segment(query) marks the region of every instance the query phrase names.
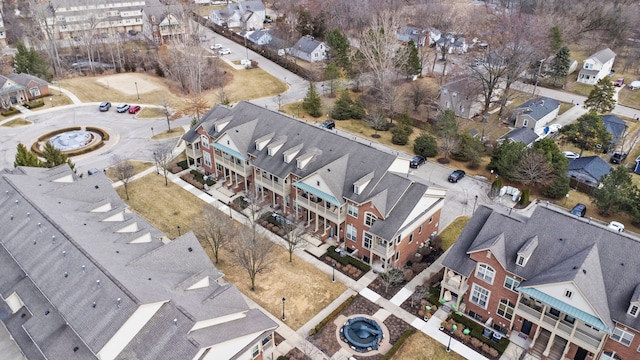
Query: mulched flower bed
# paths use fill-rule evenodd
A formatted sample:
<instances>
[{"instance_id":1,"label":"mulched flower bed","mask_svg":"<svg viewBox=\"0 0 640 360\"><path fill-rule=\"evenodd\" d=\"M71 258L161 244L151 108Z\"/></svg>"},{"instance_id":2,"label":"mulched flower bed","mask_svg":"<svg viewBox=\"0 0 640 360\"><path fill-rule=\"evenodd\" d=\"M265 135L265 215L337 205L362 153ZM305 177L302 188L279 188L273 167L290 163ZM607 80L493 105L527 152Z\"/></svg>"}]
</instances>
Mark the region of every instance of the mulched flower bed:
<instances>
[{"instance_id":1,"label":"mulched flower bed","mask_svg":"<svg viewBox=\"0 0 640 360\"><path fill-rule=\"evenodd\" d=\"M368 288L372 290L378 294L388 300L389 300L403 288L407 283L407 281L403 281L399 283L389 285L388 291L384 291L388 289L385 285L383 280L378 276L373 282L368 285Z\"/></svg>"},{"instance_id":2,"label":"mulched flower bed","mask_svg":"<svg viewBox=\"0 0 640 360\"><path fill-rule=\"evenodd\" d=\"M335 269L345 275L356 281L360 279L361 277L365 275L365 272L358 269L351 265L344 266L337 262L336 261L336 265ZM328 256L324 255L317 259L323 261L326 265L332 266L334 260Z\"/></svg>"},{"instance_id":3,"label":"mulched flower bed","mask_svg":"<svg viewBox=\"0 0 640 360\"><path fill-rule=\"evenodd\" d=\"M332 320L316 334L309 337L309 341L330 357L340 350L341 346L338 342L336 335L337 327ZM354 299L344 310L341 314L348 317L355 314L361 314L374 315L380 308L380 306L376 305L358 294Z\"/></svg>"}]
</instances>

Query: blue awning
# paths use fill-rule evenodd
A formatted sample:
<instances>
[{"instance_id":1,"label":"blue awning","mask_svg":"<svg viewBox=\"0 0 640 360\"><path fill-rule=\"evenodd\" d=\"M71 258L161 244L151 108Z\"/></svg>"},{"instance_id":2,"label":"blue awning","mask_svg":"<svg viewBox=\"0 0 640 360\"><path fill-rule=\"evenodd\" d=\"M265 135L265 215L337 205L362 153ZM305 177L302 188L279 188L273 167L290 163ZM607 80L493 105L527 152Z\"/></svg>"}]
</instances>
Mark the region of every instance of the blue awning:
<instances>
[{"instance_id":1,"label":"blue awning","mask_svg":"<svg viewBox=\"0 0 640 360\"><path fill-rule=\"evenodd\" d=\"M341 205L339 201L333 196L326 193L320 190L302 182L295 182L294 186L313 195L323 199L324 200L334 205L339 207Z\"/></svg>"},{"instance_id":2,"label":"blue awning","mask_svg":"<svg viewBox=\"0 0 640 360\"><path fill-rule=\"evenodd\" d=\"M238 152L223 145L219 143L215 142L211 145L213 145L213 147L219 150L227 153L241 160L246 160L244 156L243 156Z\"/></svg>"},{"instance_id":3,"label":"blue awning","mask_svg":"<svg viewBox=\"0 0 640 360\"><path fill-rule=\"evenodd\" d=\"M578 319L598 329L611 334L612 330L607 327L599 318L587 313L546 294L534 288L518 287L516 290L532 297L570 316Z\"/></svg>"}]
</instances>

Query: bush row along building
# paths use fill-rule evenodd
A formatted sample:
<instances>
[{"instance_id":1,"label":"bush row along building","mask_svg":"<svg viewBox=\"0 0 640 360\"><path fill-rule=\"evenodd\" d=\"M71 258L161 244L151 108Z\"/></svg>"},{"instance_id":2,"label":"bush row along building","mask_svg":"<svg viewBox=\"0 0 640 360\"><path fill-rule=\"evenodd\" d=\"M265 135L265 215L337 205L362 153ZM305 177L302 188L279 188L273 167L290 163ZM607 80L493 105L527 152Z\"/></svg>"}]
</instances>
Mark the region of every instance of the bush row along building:
<instances>
[{"instance_id":1,"label":"bush row along building","mask_svg":"<svg viewBox=\"0 0 640 360\"><path fill-rule=\"evenodd\" d=\"M244 191L254 191L261 203L286 216L292 217L303 223L308 231L323 241L331 241L342 246L344 250L368 263L380 268L401 267L437 232L446 190L416 182L408 178L409 159L389 154L288 116L247 102L241 102L232 108L220 105L213 108L192 128L183 137L187 145L186 153L190 165L203 169L205 173L214 177L232 194Z\"/></svg>"},{"instance_id":2,"label":"bush row along building","mask_svg":"<svg viewBox=\"0 0 640 360\"><path fill-rule=\"evenodd\" d=\"M640 251L640 243L637 238L626 233L614 232L594 222L546 207L538 206L529 218L480 206L444 260L445 274L441 284L441 300L502 335L519 336L531 341L529 352L543 359L575 359L627 360L640 358L640 282L637 255Z\"/></svg>"},{"instance_id":3,"label":"bush row along building","mask_svg":"<svg viewBox=\"0 0 640 360\"><path fill-rule=\"evenodd\" d=\"M193 234L189 233L170 241L160 231L126 208L105 176L97 175L79 179L66 164L52 169L24 168L3 171L0 176L0 320L28 360L49 359L199 359L260 359L265 349L274 346L273 333L278 325L260 310L249 308L240 292L233 286L220 281L222 275L213 265Z\"/></svg>"}]
</instances>

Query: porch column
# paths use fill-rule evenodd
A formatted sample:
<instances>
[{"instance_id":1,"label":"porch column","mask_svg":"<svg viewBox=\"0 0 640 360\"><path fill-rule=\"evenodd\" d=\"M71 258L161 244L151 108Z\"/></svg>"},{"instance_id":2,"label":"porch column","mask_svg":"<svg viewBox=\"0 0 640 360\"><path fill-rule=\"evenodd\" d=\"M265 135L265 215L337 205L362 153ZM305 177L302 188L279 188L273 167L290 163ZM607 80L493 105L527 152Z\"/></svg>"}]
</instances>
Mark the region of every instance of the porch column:
<instances>
[{"instance_id":1,"label":"porch column","mask_svg":"<svg viewBox=\"0 0 640 360\"><path fill-rule=\"evenodd\" d=\"M551 332L551 334L549 340L543 353L543 356L548 356L549 354L555 338L555 332Z\"/></svg>"},{"instance_id":2,"label":"porch column","mask_svg":"<svg viewBox=\"0 0 640 360\"><path fill-rule=\"evenodd\" d=\"M318 230L319 216L317 212L317 208L316 207L316 212L314 213L315 215L315 228L314 232L317 232Z\"/></svg>"},{"instance_id":3,"label":"porch column","mask_svg":"<svg viewBox=\"0 0 640 360\"><path fill-rule=\"evenodd\" d=\"M542 327L537 324L536 325L536 331L529 346L530 349L534 347L535 344L540 333L541 333Z\"/></svg>"},{"instance_id":4,"label":"porch column","mask_svg":"<svg viewBox=\"0 0 640 360\"><path fill-rule=\"evenodd\" d=\"M513 330L513 327L516 316L517 309L518 309L521 303L520 300L521 302L522 293L519 292L518 294L518 298L517 298L514 310L514 313L510 321L509 329L510 331Z\"/></svg>"}]
</instances>

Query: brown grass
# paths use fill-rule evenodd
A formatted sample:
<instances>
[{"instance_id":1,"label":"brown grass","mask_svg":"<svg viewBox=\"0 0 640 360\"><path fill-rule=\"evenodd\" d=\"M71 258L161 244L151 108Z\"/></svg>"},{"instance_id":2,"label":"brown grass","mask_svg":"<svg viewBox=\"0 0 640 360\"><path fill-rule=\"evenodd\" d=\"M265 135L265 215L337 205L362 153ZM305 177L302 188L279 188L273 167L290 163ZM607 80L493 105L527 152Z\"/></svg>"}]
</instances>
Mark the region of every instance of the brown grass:
<instances>
[{"instance_id":1,"label":"brown grass","mask_svg":"<svg viewBox=\"0 0 640 360\"><path fill-rule=\"evenodd\" d=\"M230 102L237 102L242 100L246 100L272 96L279 94L287 90L287 86L280 80L274 77L260 68L241 70L233 70L229 67L227 72L232 74L233 80L225 86L224 91ZM216 100L219 96L217 91L214 91L214 97Z\"/></svg>"},{"instance_id":2,"label":"brown grass","mask_svg":"<svg viewBox=\"0 0 640 360\"><path fill-rule=\"evenodd\" d=\"M392 360L464 360L465 358L453 351L446 353L446 347L422 332L418 331L407 340L396 354L392 358Z\"/></svg>"},{"instance_id":3,"label":"brown grass","mask_svg":"<svg viewBox=\"0 0 640 360\"><path fill-rule=\"evenodd\" d=\"M147 169L150 167L154 166L154 163L148 162L138 161L132 160L129 162L133 165L134 169L134 174L138 174ZM107 175L110 180L114 182L120 181L119 180L115 175L114 171L111 166L110 168L107 168Z\"/></svg>"},{"instance_id":4,"label":"brown grass","mask_svg":"<svg viewBox=\"0 0 640 360\"><path fill-rule=\"evenodd\" d=\"M221 262L216 265L225 275L226 280L235 284L243 292L274 315L280 317L282 310L282 297L286 297L286 323L295 330L299 328L346 290L345 286L338 282L332 283L330 277L299 258L294 257L293 263L288 263L288 253L283 248L275 247L272 264L269 273L258 275L255 292L249 291L249 277L245 272L232 264L228 252L221 253ZM198 216L205 203L180 187L170 182L168 187L164 185L164 176L151 174L130 183L129 190L130 199L128 203L133 210L171 238L177 237L177 226L180 225L182 234L191 230L194 218ZM124 200L124 189L120 187L116 190Z\"/></svg>"},{"instance_id":5,"label":"brown grass","mask_svg":"<svg viewBox=\"0 0 640 360\"><path fill-rule=\"evenodd\" d=\"M5 123L0 126L11 128L19 127L29 125L33 123L29 121L22 118L19 118L12 120Z\"/></svg>"},{"instance_id":6,"label":"brown grass","mask_svg":"<svg viewBox=\"0 0 640 360\"><path fill-rule=\"evenodd\" d=\"M136 118L145 119L150 119L165 118L165 114L163 109L162 108L150 107L143 107L140 111L136 116Z\"/></svg>"},{"instance_id":7,"label":"brown grass","mask_svg":"<svg viewBox=\"0 0 640 360\"><path fill-rule=\"evenodd\" d=\"M441 237L442 241L442 246L443 250L446 250L453 245L471 218L467 216L461 216L457 218L442 231L439 236Z\"/></svg>"},{"instance_id":8,"label":"brown grass","mask_svg":"<svg viewBox=\"0 0 640 360\"><path fill-rule=\"evenodd\" d=\"M154 140L159 140L178 137L183 135L185 132L184 128L180 126L181 127L173 127L171 128L171 132L165 131L160 133L156 133L152 138Z\"/></svg>"}]
</instances>

